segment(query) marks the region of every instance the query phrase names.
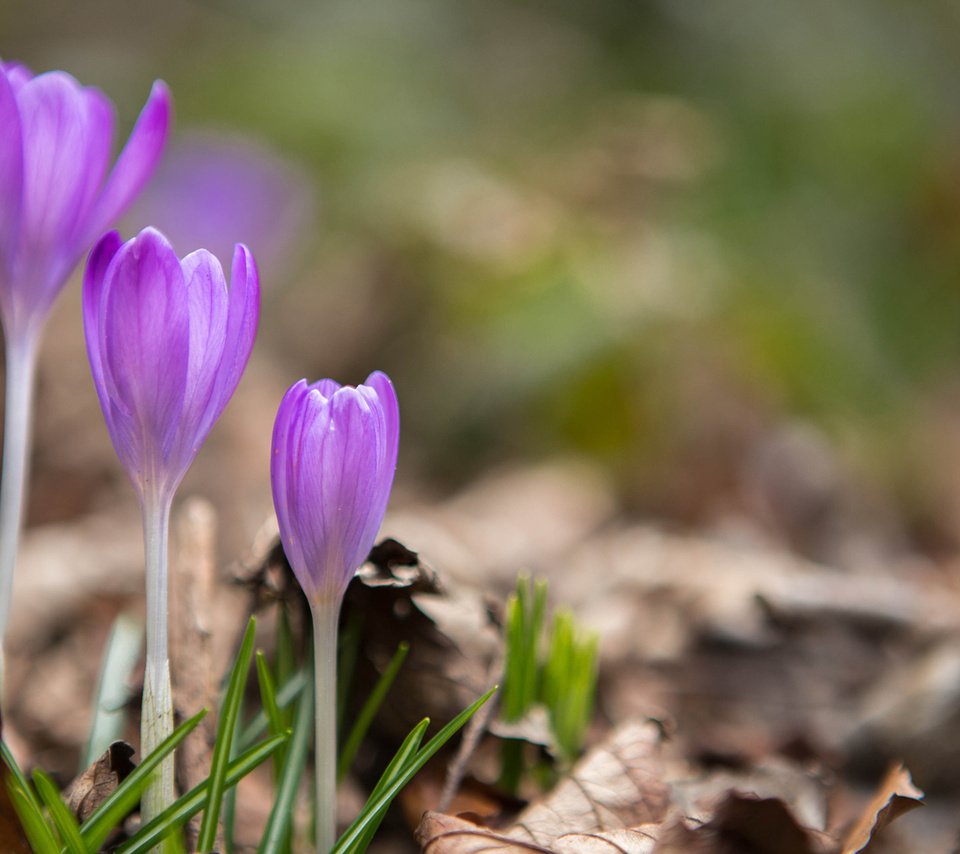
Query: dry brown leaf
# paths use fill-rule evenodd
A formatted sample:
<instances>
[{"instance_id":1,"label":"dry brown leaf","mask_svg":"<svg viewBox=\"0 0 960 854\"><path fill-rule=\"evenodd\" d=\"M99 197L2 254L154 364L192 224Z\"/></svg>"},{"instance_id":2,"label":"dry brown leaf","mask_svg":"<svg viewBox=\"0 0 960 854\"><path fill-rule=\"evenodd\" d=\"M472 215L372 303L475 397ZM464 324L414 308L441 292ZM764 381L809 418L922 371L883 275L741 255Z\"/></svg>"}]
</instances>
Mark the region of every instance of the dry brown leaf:
<instances>
[{"instance_id":1,"label":"dry brown leaf","mask_svg":"<svg viewBox=\"0 0 960 854\"><path fill-rule=\"evenodd\" d=\"M884 828L898 817L922 805L923 792L914 785L908 770L901 764L891 767L860 817L844 841L842 854L857 854L871 850L873 842Z\"/></svg>"},{"instance_id":2,"label":"dry brown leaf","mask_svg":"<svg viewBox=\"0 0 960 854\"><path fill-rule=\"evenodd\" d=\"M592 749L574 768L569 777L561 781L545 799L533 803L522 812L509 832L510 836L547 846L563 835L592 833L629 828L662 820L670 803L670 788L664 781L660 748L663 736L659 723L649 721L629 722L617 728L605 742Z\"/></svg>"},{"instance_id":3,"label":"dry brown leaf","mask_svg":"<svg viewBox=\"0 0 960 854\"><path fill-rule=\"evenodd\" d=\"M777 799L785 804L800 826L821 831L825 829L827 818L827 788L822 778L806 769L782 759L772 758L750 768L736 770L717 768L695 777L671 781L672 797L675 804L686 818L693 819L702 824L714 820L718 807L732 791L756 799Z\"/></svg>"},{"instance_id":4,"label":"dry brown leaf","mask_svg":"<svg viewBox=\"0 0 960 854\"><path fill-rule=\"evenodd\" d=\"M69 808L82 824L117 788L118 786L135 767L131 760L135 749L126 742L116 741L88 768L70 784L64 792L64 798Z\"/></svg>"},{"instance_id":5,"label":"dry brown leaf","mask_svg":"<svg viewBox=\"0 0 960 854\"><path fill-rule=\"evenodd\" d=\"M480 852L496 852L496 854L529 854L529 852L544 852L552 854L552 850L532 843L512 839L508 836L477 825L463 818L436 812L428 812L423 817L416 833L416 839L421 846L423 854L480 854Z\"/></svg>"},{"instance_id":6,"label":"dry brown leaf","mask_svg":"<svg viewBox=\"0 0 960 854\"><path fill-rule=\"evenodd\" d=\"M560 837L553 846L552 850L558 854L652 854L657 850L656 846L659 833L659 826L650 824L649 829L638 828L614 830L589 834L571 834Z\"/></svg>"},{"instance_id":7,"label":"dry brown leaf","mask_svg":"<svg viewBox=\"0 0 960 854\"><path fill-rule=\"evenodd\" d=\"M740 854L820 854L824 850L818 841L824 837L801 826L787 804L779 798L760 798L731 791L718 806L713 820L702 829L704 833L714 835L718 843L716 850L720 852L736 852Z\"/></svg>"}]
</instances>

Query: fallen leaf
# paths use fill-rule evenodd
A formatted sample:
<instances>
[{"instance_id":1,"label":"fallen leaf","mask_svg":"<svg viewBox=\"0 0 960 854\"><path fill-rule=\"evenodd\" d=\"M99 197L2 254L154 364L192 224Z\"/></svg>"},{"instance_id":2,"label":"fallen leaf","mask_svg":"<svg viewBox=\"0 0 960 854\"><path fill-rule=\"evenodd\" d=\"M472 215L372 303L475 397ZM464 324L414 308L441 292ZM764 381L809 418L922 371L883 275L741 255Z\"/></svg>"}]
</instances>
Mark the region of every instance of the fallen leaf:
<instances>
[{"instance_id":1,"label":"fallen leaf","mask_svg":"<svg viewBox=\"0 0 960 854\"><path fill-rule=\"evenodd\" d=\"M909 771L901 764L891 767L858 820L844 841L842 854L857 854L871 850L874 842L883 829L898 817L922 805L924 793L913 784Z\"/></svg>"},{"instance_id":2,"label":"fallen leaf","mask_svg":"<svg viewBox=\"0 0 960 854\"><path fill-rule=\"evenodd\" d=\"M819 854L823 850L816 846L814 838L809 831L801 826L786 803L778 798L761 798L730 791L717 808L714 818L702 829L702 833L714 835L718 842L717 851L745 854Z\"/></svg>"},{"instance_id":3,"label":"fallen leaf","mask_svg":"<svg viewBox=\"0 0 960 854\"><path fill-rule=\"evenodd\" d=\"M416 839L421 846L423 854L479 854L483 852L497 852L497 854L529 854L529 852L544 852L552 854L552 850L532 843L512 839L508 836L477 825L463 818L436 812L429 812L424 815L416 834Z\"/></svg>"},{"instance_id":4,"label":"fallen leaf","mask_svg":"<svg viewBox=\"0 0 960 854\"><path fill-rule=\"evenodd\" d=\"M510 836L547 846L562 836L572 833L582 834L624 829L663 820L670 802L670 787L664 782L660 748L663 737L661 726L653 720L629 722L617 728L607 740L590 751L544 799L534 802L522 812L509 832Z\"/></svg>"},{"instance_id":5,"label":"fallen leaf","mask_svg":"<svg viewBox=\"0 0 960 854\"><path fill-rule=\"evenodd\" d=\"M63 794L69 808L82 824L116 789L120 783L135 767L131 760L135 749L126 742L116 741L88 768L67 787Z\"/></svg>"}]
</instances>

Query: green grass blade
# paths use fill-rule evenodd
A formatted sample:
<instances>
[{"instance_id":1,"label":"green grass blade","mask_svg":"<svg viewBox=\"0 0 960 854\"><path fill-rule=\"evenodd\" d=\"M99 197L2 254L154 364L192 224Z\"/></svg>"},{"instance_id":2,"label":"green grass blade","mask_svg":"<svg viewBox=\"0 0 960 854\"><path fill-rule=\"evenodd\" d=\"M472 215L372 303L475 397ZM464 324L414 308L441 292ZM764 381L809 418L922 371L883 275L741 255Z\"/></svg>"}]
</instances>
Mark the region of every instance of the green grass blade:
<instances>
[{"instance_id":1,"label":"green grass blade","mask_svg":"<svg viewBox=\"0 0 960 854\"><path fill-rule=\"evenodd\" d=\"M134 807L150 780L152 773L164 758L175 749L200 722L207 713L203 710L179 726L148 756L131 773L118 787L88 818L80 828L81 834L88 849L95 852L100 847L112 829L119 824Z\"/></svg>"},{"instance_id":2,"label":"green grass blade","mask_svg":"<svg viewBox=\"0 0 960 854\"><path fill-rule=\"evenodd\" d=\"M31 804L35 812L41 815L43 814L42 806L34 793L23 772L20 768L5 742L0 741L0 756L4 764Z\"/></svg>"},{"instance_id":3,"label":"green grass blade","mask_svg":"<svg viewBox=\"0 0 960 854\"><path fill-rule=\"evenodd\" d=\"M306 761L313 719L314 699L313 691L308 689L303 692L297 709L292 736L287 749L287 759L277 789L277 795L258 849L258 854L276 854L283 850L291 825L297 791Z\"/></svg>"},{"instance_id":4,"label":"green grass blade","mask_svg":"<svg viewBox=\"0 0 960 854\"><path fill-rule=\"evenodd\" d=\"M256 620L251 617L231 672L218 723L216 742L214 746L209 777L210 788L207 808L205 809L197 844L197 849L202 852L214 850L216 837L233 740L253 651Z\"/></svg>"},{"instance_id":5,"label":"green grass blade","mask_svg":"<svg viewBox=\"0 0 960 854\"><path fill-rule=\"evenodd\" d=\"M392 685L409 651L409 643L401 642L384 672L378 680L363 706L341 749L338 761L337 778L338 782L344 778L352 763L363 739Z\"/></svg>"},{"instance_id":6,"label":"green grass blade","mask_svg":"<svg viewBox=\"0 0 960 854\"><path fill-rule=\"evenodd\" d=\"M51 818L60 836L61 841L69 854L88 854L88 850L81 836L79 827L75 818L61 798L59 791L49 776L42 771L38 769L33 771L32 777L38 793L48 810Z\"/></svg>"},{"instance_id":7,"label":"green grass blade","mask_svg":"<svg viewBox=\"0 0 960 854\"><path fill-rule=\"evenodd\" d=\"M114 622L109 634L96 689L93 710L93 718L81 767L87 769L106 751L110 744L121 738L124 709L131 695L128 678L137 662L143 639L143 624L129 614L119 614Z\"/></svg>"},{"instance_id":8,"label":"green grass blade","mask_svg":"<svg viewBox=\"0 0 960 854\"><path fill-rule=\"evenodd\" d=\"M228 788L225 792L223 799L222 821L224 845L225 851L233 851L236 814L236 801L237 793L235 788ZM239 730L235 728L231 745L230 756L231 764L236 758L239 751L238 744Z\"/></svg>"},{"instance_id":9,"label":"green grass blade","mask_svg":"<svg viewBox=\"0 0 960 854\"><path fill-rule=\"evenodd\" d=\"M144 854L161 842L166 835L180 827L207 805L208 796L209 779L195 787L145 825L130 839L118 849L117 854ZM225 784L229 787L235 786L247 774L270 756L287 741L290 735L286 734L268 739L248 749L230 764Z\"/></svg>"},{"instance_id":10,"label":"green grass blade","mask_svg":"<svg viewBox=\"0 0 960 854\"><path fill-rule=\"evenodd\" d=\"M276 680L278 685L284 685L293 677L297 669L296 662L296 647L290 622L289 612L287 606L281 603L279 610L276 635Z\"/></svg>"},{"instance_id":11,"label":"green grass blade","mask_svg":"<svg viewBox=\"0 0 960 854\"><path fill-rule=\"evenodd\" d=\"M376 798L368 801L360 815L337 842L331 854L345 854L356 850L357 843L366 837L366 830L371 822L378 821L381 813L387 809L392 801L404 786L423 766L466 722L496 691L494 687L453 719L408 761L390 784L384 788Z\"/></svg>"},{"instance_id":12,"label":"green grass blade","mask_svg":"<svg viewBox=\"0 0 960 854\"><path fill-rule=\"evenodd\" d=\"M429 725L430 719L425 717L408 735L382 774L368 799L368 804L376 801L380 795L384 791L402 774L403 770L419 749L424 735ZM350 847L349 852L363 852L372 840L386 812L388 805L380 809L367 824L363 832Z\"/></svg>"},{"instance_id":13,"label":"green grass blade","mask_svg":"<svg viewBox=\"0 0 960 854\"><path fill-rule=\"evenodd\" d=\"M501 710L504 720L511 721L518 719L523 714L522 703L523 646L522 644L523 628L523 615L519 598L516 595L509 597L506 607L505 622L505 642L504 687L501 697Z\"/></svg>"},{"instance_id":14,"label":"green grass blade","mask_svg":"<svg viewBox=\"0 0 960 854\"><path fill-rule=\"evenodd\" d=\"M285 710L302 692L307 683L307 674L305 670L300 670L284 683L276 693L276 701L281 711ZM239 747L244 750L250 747L261 734L267 729L268 721L266 713L261 710L241 733L239 737ZM285 725L288 720L285 715Z\"/></svg>"},{"instance_id":15,"label":"green grass blade","mask_svg":"<svg viewBox=\"0 0 960 854\"><path fill-rule=\"evenodd\" d=\"M8 776L5 781L12 804L32 850L37 854L59 854L61 847L47 821L38 802L30 789L25 788L25 781L22 783L13 776Z\"/></svg>"},{"instance_id":16,"label":"green grass blade","mask_svg":"<svg viewBox=\"0 0 960 854\"><path fill-rule=\"evenodd\" d=\"M277 701L275 684L265 657L261 651L257 651L255 659L257 675L262 707L267 717L269 731L273 736L282 732L286 729L284 718ZM278 780L285 761L285 751L281 749L275 753L273 760L274 769L274 783Z\"/></svg>"}]
</instances>

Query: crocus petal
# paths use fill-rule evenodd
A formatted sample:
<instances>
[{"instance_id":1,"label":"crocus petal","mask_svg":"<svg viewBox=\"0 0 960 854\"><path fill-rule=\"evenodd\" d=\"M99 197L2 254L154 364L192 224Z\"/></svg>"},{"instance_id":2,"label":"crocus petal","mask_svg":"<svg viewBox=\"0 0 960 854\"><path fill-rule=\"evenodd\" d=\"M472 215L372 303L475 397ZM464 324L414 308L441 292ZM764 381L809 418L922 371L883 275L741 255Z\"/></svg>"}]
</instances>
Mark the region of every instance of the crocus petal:
<instances>
[{"instance_id":1,"label":"crocus petal","mask_svg":"<svg viewBox=\"0 0 960 854\"><path fill-rule=\"evenodd\" d=\"M104 235L91 252L85 272L83 286L83 323L88 355L95 387L112 441L127 471L141 470L139 447L142 443L138 440L135 420L130 410L118 400L110 398L104 373L102 344L100 340L101 318L101 302L109 266L120 248L122 242L119 234L114 231Z\"/></svg>"},{"instance_id":2,"label":"crocus petal","mask_svg":"<svg viewBox=\"0 0 960 854\"><path fill-rule=\"evenodd\" d=\"M271 480L274 502L285 551L304 590L312 591L311 576L304 571L306 563L302 540L296 523L298 506L296 500L297 488L303 455L303 423L308 411L303 402L311 392L306 380L300 380L288 390L281 402L273 431L271 465Z\"/></svg>"},{"instance_id":3,"label":"crocus petal","mask_svg":"<svg viewBox=\"0 0 960 854\"><path fill-rule=\"evenodd\" d=\"M15 93L18 92L25 84L32 80L34 76L31 70L23 64L18 62L8 62L2 64L2 69Z\"/></svg>"},{"instance_id":4,"label":"crocus petal","mask_svg":"<svg viewBox=\"0 0 960 854\"><path fill-rule=\"evenodd\" d=\"M106 392L103 367L98 337L99 331L100 303L107 269L120 247L122 242L118 232L111 230L100 239L91 252L84 274L84 279L82 292L84 329L87 349L95 386L102 405L106 408Z\"/></svg>"},{"instance_id":5,"label":"crocus petal","mask_svg":"<svg viewBox=\"0 0 960 854\"><path fill-rule=\"evenodd\" d=\"M192 455L206 436L203 423L205 413L209 409L216 376L224 355L228 308L228 291L222 268L218 260L206 250L199 250L185 257L181 263L186 283L189 311L190 338L188 368L186 382L187 394L182 416L181 431L189 443L182 452Z\"/></svg>"},{"instance_id":6,"label":"crocus petal","mask_svg":"<svg viewBox=\"0 0 960 854\"><path fill-rule=\"evenodd\" d=\"M376 481L371 498L371 506L367 522L368 526L362 534L362 539L372 544L377 534L387 507L397 464L399 441L399 406L395 390L391 381L383 372L378 371L370 374L358 390L363 393L375 393L378 405L372 408L379 414L377 447L382 451L377 467Z\"/></svg>"},{"instance_id":7,"label":"crocus petal","mask_svg":"<svg viewBox=\"0 0 960 854\"><path fill-rule=\"evenodd\" d=\"M149 178L161 156L168 132L172 113L172 100L168 89L162 81L155 81L150 95L125 146L118 159L88 220L85 232L78 236L78 243L84 245L111 224L127 207Z\"/></svg>"},{"instance_id":8,"label":"crocus petal","mask_svg":"<svg viewBox=\"0 0 960 854\"><path fill-rule=\"evenodd\" d=\"M188 305L182 268L172 248L158 232L146 228L140 235L122 246L108 269L101 301L99 336L104 372L105 388L109 398L136 415L144 438L136 450L141 462L140 477L157 479L175 440L185 397L190 338ZM183 472L165 472L178 482ZM156 488L171 484L153 482Z\"/></svg>"},{"instance_id":9,"label":"crocus petal","mask_svg":"<svg viewBox=\"0 0 960 854\"><path fill-rule=\"evenodd\" d=\"M23 151L20 115L14 92L4 68L0 73L0 170L0 268L0 299L7 300L12 293L15 270L15 256L18 239L22 197L23 173ZM9 307L4 312L5 316L13 307Z\"/></svg>"},{"instance_id":10,"label":"crocus petal","mask_svg":"<svg viewBox=\"0 0 960 854\"><path fill-rule=\"evenodd\" d=\"M19 271L32 286L43 291L41 302L49 301L47 282L53 278L44 271L53 258L53 265L70 250L63 245L64 237L72 231L85 197L89 195L87 172L91 169L97 182L102 176L112 128L99 126L104 117L101 102L87 98L73 78L63 72L51 72L39 76L28 82L17 95L22 125L23 153L23 201L19 241ZM101 161L87 163L88 149Z\"/></svg>"},{"instance_id":11,"label":"crocus petal","mask_svg":"<svg viewBox=\"0 0 960 854\"><path fill-rule=\"evenodd\" d=\"M214 381L202 426L208 430L219 416L236 389L251 354L256 334L260 305L259 276L254 258L246 246L237 243L234 252L224 346L218 371Z\"/></svg>"}]
</instances>

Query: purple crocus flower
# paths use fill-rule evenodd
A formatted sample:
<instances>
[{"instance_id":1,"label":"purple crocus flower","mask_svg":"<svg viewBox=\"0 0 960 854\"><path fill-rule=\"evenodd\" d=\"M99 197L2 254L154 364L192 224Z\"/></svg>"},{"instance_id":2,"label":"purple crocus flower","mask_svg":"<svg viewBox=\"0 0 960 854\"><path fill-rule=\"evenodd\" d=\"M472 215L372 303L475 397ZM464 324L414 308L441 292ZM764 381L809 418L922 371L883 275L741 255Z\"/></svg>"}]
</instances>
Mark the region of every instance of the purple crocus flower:
<instances>
[{"instance_id":1,"label":"purple crocus flower","mask_svg":"<svg viewBox=\"0 0 960 854\"><path fill-rule=\"evenodd\" d=\"M274 501L284 550L310 602L321 599L339 602L349 582L370 551L383 519L395 472L399 435L399 411L395 391L389 378L382 372L374 372L359 387L341 386L328 378L311 385L302 379L288 390L280 405L274 429L271 473Z\"/></svg>"},{"instance_id":2,"label":"purple crocus flower","mask_svg":"<svg viewBox=\"0 0 960 854\"><path fill-rule=\"evenodd\" d=\"M140 749L147 756L174 730L167 647L167 558L169 515L174 492L213 425L234 392L251 353L259 315L259 279L254 261L246 246L236 245L229 289L218 259L202 248L180 260L167 240L157 231L149 227L123 245L117 232L106 233L92 250L87 266L83 290L84 329L94 382L113 445L140 498L144 530L146 577L146 651ZM173 755L166 757L141 801L145 821L161 813L174 800Z\"/></svg>"},{"instance_id":3,"label":"purple crocus flower","mask_svg":"<svg viewBox=\"0 0 960 854\"><path fill-rule=\"evenodd\" d=\"M4 633L10 606L15 562L25 500L35 368L40 334L52 304L90 244L124 211L149 178L162 153L170 122L171 100L165 84L157 81L122 152L110 171L115 121L112 103L97 89L83 87L71 76L58 70L35 76L23 65L0 62L0 322L4 330L6 365L2 479L0 486L0 638Z\"/></svg>"},{"instance_id":4,"label":"purple crocus flower","mask_svg":"<svg viewBox=\"0 0 960 854\"><path fill-rule=\"evenodd\" d=\"M142 500L170 498L236 388L253 347L259 312L259 281L253 257L244 245L236 245L229 290L219 261L205 249L196 250L181 261L163 235L149 227L123 245L117 232L107 233L92 250L84 278L83 309L87 347L96 389L115 450Z\"/></svg>"},{"instance_id":5,"label":"purple crocus flower","mask_svg":"<svg viewBox=\"0 0 960 854\"><path fill-rule=\"evenodd\" d=\"M384 516L396 468L399 434L399 409L392 383L384 373L374 372L359 387L341 386L328 378L311 385L302 379L284 394L274 427L271 469L272 488L283 547L310 605L313 623L315 696L316 852L331 850L335 836L336 778L336 717L335 713L337 628L341 602L349 581L369 553Z\"/></svg>"},{"instance_id":6,"label":"purple crocus flower","mask_svg":"<svg viewBox=\"0 0 960 854\"><path fill-rule=\"evenodd\" d=\"M30 334L42 324L57 295L89 246L129 205L151 175L161 155L170 123L171 99L165 84L156 82L127 143L109 175L115 119L112 103L98 89L81 86L71 75L58 70L34 76L26 67L13 63L0 63L0 288L0 315L7 338Z\"/></svg>"}]
</instances>

